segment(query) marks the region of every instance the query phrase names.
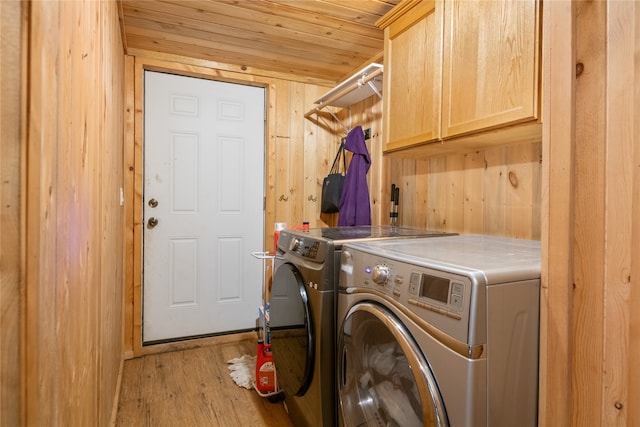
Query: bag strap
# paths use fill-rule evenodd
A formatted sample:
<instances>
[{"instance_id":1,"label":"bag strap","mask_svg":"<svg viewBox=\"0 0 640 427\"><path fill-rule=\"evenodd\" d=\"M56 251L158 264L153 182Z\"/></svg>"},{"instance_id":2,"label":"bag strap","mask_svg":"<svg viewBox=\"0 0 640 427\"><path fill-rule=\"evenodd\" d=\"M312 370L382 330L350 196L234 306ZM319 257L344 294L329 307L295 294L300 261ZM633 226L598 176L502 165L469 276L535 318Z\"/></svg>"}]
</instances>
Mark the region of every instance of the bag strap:
<instances>
[{"instance_id":1,"label":"bag strap","mask_svg":"<svg viewBox=\"0 0 640 427\"><path fill-rule=\"evenodd\" d=\"M344 154L344 142L341 142L341 143L331 168L330 173L339 173L339 163L337 163L341 155L343 156L344 169L346 172L346 157Z\"/></svg>"}]
</instances>

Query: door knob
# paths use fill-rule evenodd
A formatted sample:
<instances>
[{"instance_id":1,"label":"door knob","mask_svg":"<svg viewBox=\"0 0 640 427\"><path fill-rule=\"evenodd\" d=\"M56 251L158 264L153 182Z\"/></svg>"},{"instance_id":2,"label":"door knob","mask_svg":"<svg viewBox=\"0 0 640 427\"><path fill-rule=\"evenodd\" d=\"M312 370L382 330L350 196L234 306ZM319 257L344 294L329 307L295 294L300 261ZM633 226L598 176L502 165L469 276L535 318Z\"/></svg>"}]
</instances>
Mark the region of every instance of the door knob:
<instances>
[{"instance_id":1,"label":"door knob","mask_svg":"<svg viewBox=\"0 0 640 427\"><path fill-rule=\"evenodd\" d=\"M155 199L153 198L149 200L148 205L153 208L154 208L158 206L158 201Z\"/></svg>"},{"instance_id":2,"label":"door knob","mask_svg":"<svg viewBox=\"0 0 640 427\"><path fill-rule=\"evenodd\" d=\"M147 223L147 228L151 229L155 227L158 223L158 219L154 217L150 217Z\"/></svg>"}]
</instances>

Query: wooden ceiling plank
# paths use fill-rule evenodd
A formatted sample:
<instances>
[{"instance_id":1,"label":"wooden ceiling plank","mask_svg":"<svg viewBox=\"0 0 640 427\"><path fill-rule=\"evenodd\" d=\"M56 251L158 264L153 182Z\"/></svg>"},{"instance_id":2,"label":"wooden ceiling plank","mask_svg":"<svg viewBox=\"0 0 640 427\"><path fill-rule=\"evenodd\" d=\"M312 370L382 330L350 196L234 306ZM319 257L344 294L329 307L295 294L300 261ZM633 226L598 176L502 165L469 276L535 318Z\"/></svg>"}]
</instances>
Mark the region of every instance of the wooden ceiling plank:
<instances>
[{"instance_id":1,"label":"wooden ceiling plank","mask_svg":"<svg viewBox=\"0 0 640 427\"><path fill-rule=\"evenodd\" d=\"M328 3L340 4L356 10L362 10L381 16L385 14L400 2L402 0L365 0L367 1L359 0L319 0ZM375 26L375 23L371 24Z\"/></svg>"},{"instance_id":2,"label":"wooden ceiling plank","mask_svg":"<svg viewBox=\"0 0 640 427\"><path fill-rule=\"evenodd\" d=\"M182 54L178 55L140 48L130 48L131 55L140 57L144 57L147 64L153 64L158 60L165 63L170 62L182 64L194 71L192 75L197 77L197 74L210 74L206 72L202 73L196 69L203 67L209 69L215 69L216 75L233 80L235 74L244 74L243 80L249 80L263 83L273 78L284 80L316 85L331 88L335 86L336 81L313 77L300 74L293 74L290 72L283 72L261 68L248 67L226 62L215 61L210 58L199 58Z\"/></svg>"},{"instance_id":3,"label":"wooden ceiling plank","mask_svg":"<svg viewBox=\"0 0 640 427\"><path fill-rule=\"evenodd\" d=\"M139 11L133 14L125 14L125 21L127 26L145 26L144 21L150 21L148 26L158 29L159 26L166 31L187 34L192 31L199 31L203 33L209 33L221 39L231 40L233 38L250 42L266 42L287 46L291 43L307 50L313 50L316 46L330 47L344 53L360 51L362 55L371 56L382 49L382 43L372 46L373 42L366 45L353 44L351 40L329 39L325 37L317 37L296 33L289 36L288 32L283 33L288 37L282 37L283 32L278 29L262 32L259 26L247 24L246 29L223 25L214 25L200 20L181 17L177 19L172 15L154 11Z\"/></svg>"},{"instance_id":4,"label":"wooden ceiling plank","mask_svg":"<svg viewBox=\"0 0 640 427\"><path fill-rule=\"evenodd\" d=\"M288 5L295 4L295 7L305 11L321 15L326 15L346 21L353 22L373 27L375 23L382 15L372 12L372 6L376 3L360 1L330 1L318 0L316 1L307 1L287 2Z\"/></svg>"},{"instance_id":5,"label":"wooden ceiling plank","mask_svg":"<svg viewBox=\"0 0 640 427\"><path fill-rule=\"evenodd\" d=\"M133 35L142 35L148 37L155 37L159 46L161 46L165 40L171 40L183 43L188 44L221 50L229 50L243 56L254 55L256 51L259 51L261 56L279 58L284 61L286 57L290 61L303 61L309 63L318 62L319 55L323 55L321 61L329 66L348 66L354 63L361 63L372 55L361 55L353 53L346 53L343 55L337 56L333 54L326 48L326 52L298 51L291 49L285 49L284 46L273 46L263 43L254 42L252 46L234 45L216 40L210 40L206 38L192 37L190 35L170 33L160 30L130 26L127 32L128 38ZM203 37L207 37L207 34L202 34Z\"/></svg>"},{"instance_id":6,"label":"wooden ceiling plank","mask_svg":"<svg viewBox=\"0 0 640 427\"><path fill-rule=\"evenodd\" d=\"M166 35L161 36L156 32L145 31L140 34L133 32L130 33L132 40L138 40L138 37L143 37L149 40L153 40L157 49L159 45L163 48L172 44L178 43L183 46L187 47L183 54L191 51L202 50L214 51L218 54L225 54L226 57L234 58L241 63L249 64L252 61L261 61L265 63L284 63L282 67L290 67L299 65L304 68L321 69L333 70L333 74L339 74L338 70L344 70L349 68L351 64L329 64L318 60L297 57L293 58L287 55L286 52L262 52L258 57L251 49L236 49L230 50L225 48L225 46L217 46L214 44L204 44L198 43L192 39L171 35Z\"/></svg>"},{"instance_id":7,"label":"wooden ceiling plank","mask_svg":"<svg viewBox=\"0 0 640 427\"><path fill-rule=\"evenodd\" d=\"M383 32L377 28L323 17L319 20L317 14L299 12L293 14L289 8L259 8L262 2L258 0L245 1L238 4L224 0L208 1L169 1L123 0L125 13L135 13L136 9L142 12L148 11L157 11L181 17L189 17L212 25L216 24L245 29L252 31L270 31L274 29L281 32L293 31L303 34L308 34L318 37L330 37L355 40L359 44L375 46L378 42L383 40Z\"/></svg>"},{"instance_id":8,"label":"wooden ceiling plank","mask_svg":"<svg viewBox=\"0 0 640 427\"><path fill-rule=\"evenodd\" d=\"M287 23L291 25L296 24L318 35L342 31L345 37L365 36L375 39L383 39L383 34L377 31L375 26L363 24L351 19L340 19L324 13L307 12L302 8L291 6L304 3L311 3L315 1L290 1L284 2L259 0L243 1L239 2L235 0L217 0L213 2L199 0L192 3L202 5L203 10L213 11L217 13L222 13L228 16L240 16L251 21L261 22L265 20L273 21L277 24Z\"/></svg>"},{"instance_id":9,"label":"wooden ceiling plank","mask_svg":"<svg viewBox=\"0 0 640 427\"><path fill-rule=\"evenodd\" d=\"M214 61L241 65L250 63L251 67L291 74L311 77L325 80L338 81L338 77L330 78L330 76L344 75L336 72L335 69L320 68L311 63L309 67L304 67L297 63L275 60L267 60L263 58L252 59L246 62L246 56L240 55L236 55L228 51L220 51L204 47L199 47L195 48L191 45L172 41L168 41L164 44L162 52L167 54L180 55L187 55L191 57ZM158 51L157 42L155 38L150 38L142 36L132 36L132 45L137 49L143 49L151 51Z\"/></svg>"},{"instance_id":10,"label":"wooden ceiling plank","mask_svg":"<svg viewBox=\"0 0 640 427\"><path fill-rule=\"evenodd\" d=\"M154 51L160 54L180 56L192 55L205 61L218 61L235 65L242 70L252 68L328 81L339 81L346 75L374 60L380 63L383 47L383 32L373 24L401 0L154 0L119 0L128 52L145 52Z\"/></svg>"}]
</instances>

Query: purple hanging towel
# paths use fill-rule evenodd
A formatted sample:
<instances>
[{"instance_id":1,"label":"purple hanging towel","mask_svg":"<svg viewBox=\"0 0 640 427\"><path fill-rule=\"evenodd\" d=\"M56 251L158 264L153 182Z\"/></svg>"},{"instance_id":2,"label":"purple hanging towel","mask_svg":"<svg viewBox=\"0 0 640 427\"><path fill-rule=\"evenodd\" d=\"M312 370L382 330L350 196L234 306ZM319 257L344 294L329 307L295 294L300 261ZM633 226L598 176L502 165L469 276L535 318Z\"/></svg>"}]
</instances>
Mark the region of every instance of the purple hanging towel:
<instances>
[{"instance_id":1,"label":"purple hanging towel","mask_svg":"<svg viewBox=\"0 0 640 427\"><path fill-rule=\"evenodd\" d=\"M361 126L357 126L350 131L346 138L345 149L354 153L346 173L340 204L339 211L338 226L348 226L371 225L371 212L369 192L366 176L371 164L371 159L364 138L364 133Z\"/></svg>"}]
</instances>

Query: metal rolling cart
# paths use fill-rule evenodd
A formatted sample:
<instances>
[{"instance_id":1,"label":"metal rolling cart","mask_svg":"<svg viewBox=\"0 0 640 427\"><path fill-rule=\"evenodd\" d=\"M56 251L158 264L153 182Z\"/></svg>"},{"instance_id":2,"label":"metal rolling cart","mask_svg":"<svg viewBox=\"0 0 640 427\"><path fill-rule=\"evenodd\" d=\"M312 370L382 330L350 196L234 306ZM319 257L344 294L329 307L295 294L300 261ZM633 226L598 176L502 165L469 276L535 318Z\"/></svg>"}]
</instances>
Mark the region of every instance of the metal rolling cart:
<instances>
[{"instance_id":1,"label":"metal rolling cart","mask_svg":"<svg viewBox=\"0 0 640 427\"><path fill-rule=\"evenodd\" d=\"M254 388L261 397L266 397L269 401L274 402L282 401L283 393L279 390L275 366L271 352L271 344L269 324L269 306L266 277L267 269L270 261L271 272L274 272L275 256L267 252L251 252L254 257L263 261L263 268L262 304L259 308L259 339L257 345L257 352Z\"/></svg>"}]
</instances>

